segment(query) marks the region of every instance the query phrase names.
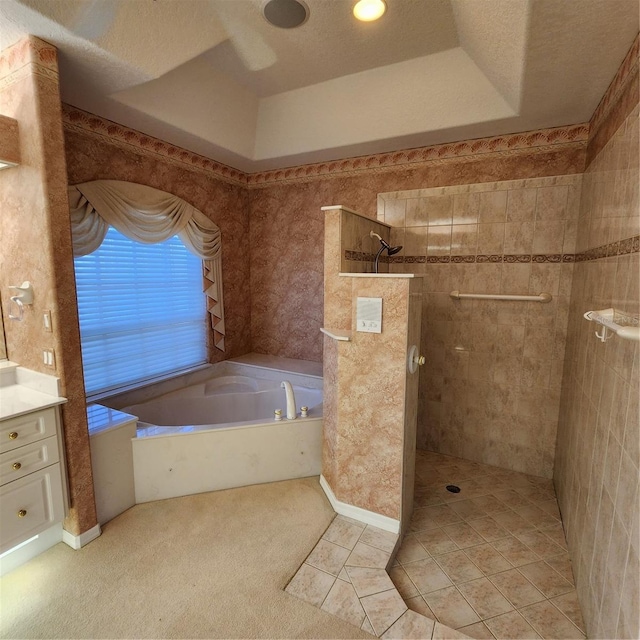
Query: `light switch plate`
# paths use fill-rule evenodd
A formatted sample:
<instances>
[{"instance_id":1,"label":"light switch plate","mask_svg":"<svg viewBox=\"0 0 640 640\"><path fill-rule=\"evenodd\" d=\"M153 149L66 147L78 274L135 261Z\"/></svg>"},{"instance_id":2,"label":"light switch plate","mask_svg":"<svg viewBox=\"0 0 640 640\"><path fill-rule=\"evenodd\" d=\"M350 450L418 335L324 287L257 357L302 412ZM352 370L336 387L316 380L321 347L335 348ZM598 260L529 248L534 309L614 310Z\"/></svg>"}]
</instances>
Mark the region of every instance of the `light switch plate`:
<instances>
[{"instance_id":1,"label":"light switch plate","mask_svg":"<svg viewBox=\"0 0 640 640\"><path fill-rule=\"evenodd\" d=\"M357 332L382 333L382 298L357 297L357 309L356 328Z\"/></svg>"}]
</instances>

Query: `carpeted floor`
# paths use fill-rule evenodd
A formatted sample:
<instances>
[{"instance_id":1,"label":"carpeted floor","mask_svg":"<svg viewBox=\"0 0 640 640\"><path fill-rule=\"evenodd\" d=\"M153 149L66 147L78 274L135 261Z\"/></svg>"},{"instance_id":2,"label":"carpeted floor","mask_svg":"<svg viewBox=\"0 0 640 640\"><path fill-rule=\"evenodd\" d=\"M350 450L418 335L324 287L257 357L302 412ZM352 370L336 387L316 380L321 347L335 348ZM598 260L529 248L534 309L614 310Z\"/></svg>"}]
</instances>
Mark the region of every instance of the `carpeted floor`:
<instances>
[{"instance_id":1,"label":"carpeted floor","mask_svg":"<svg viewBox=\"0 0 640 640\"><path fill-rule=\"evenodd\" d=\"M178 498L138 505L105 525L101 536L78 552L61 543L0 580L0 629L2 638L372 638L367 633L282 591L329 524L334 515L315 477Z\"/></svg>"}]
</instances>

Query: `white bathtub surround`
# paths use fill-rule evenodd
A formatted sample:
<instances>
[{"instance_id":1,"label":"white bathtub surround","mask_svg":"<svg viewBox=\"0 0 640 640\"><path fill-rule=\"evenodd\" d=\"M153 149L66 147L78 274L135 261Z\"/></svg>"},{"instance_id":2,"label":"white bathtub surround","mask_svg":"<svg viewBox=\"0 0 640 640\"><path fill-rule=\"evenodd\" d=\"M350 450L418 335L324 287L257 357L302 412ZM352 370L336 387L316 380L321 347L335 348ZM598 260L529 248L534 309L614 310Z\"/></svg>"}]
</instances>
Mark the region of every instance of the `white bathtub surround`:
<instances>
[{"instance_id":1,"label":"white bathtub surround","mask_svg":"<svg viewBox=\"0 0 640 640\"><path fill-rule=\"evenodd\" d=\"M145 389L139 401L129 392L113 399L114 405L139 418L136 438L132 440L135 503L255 484L320 475L322 436L322 378L315 375L303 375L300 371L311 370L316 363L304 363L275 358L254 358L260 365L247 363L253 358L246 355L243 362L227 361L192 374ZM281 384L284 379L290 382L298 406L289 408L291 414L298 414L301 406L308 406L308 418L275 421L274 410L286 407L286 394ZM124 397L131 404L121 405Z\"/></svg>"},{"instance_id":2,"label":"white bathtub surround","mask_svg":"<svg viewBox=\"0 0 640 640\"><path fill-rule=\"evenodd\" d=\"M137 417L97 404L91 404L87 408L94 490L98 523L104 524L135 504L135 493L133 469L133 460L131 440L136 437Z\"/></svg>"},{"instance_id":3,"label":"white bathtub surround","mask_svg":"<svg viewBox=\"0 0 640 640\"><path fill-rule=\"evenodd\" d=\"M320 473L322 440L322 418L309 418L292 421L268 422L255 425L203 430L175 435L138 437L132 441L136 503L289 479L316 476Z\"/></svg>"}]
</instances>

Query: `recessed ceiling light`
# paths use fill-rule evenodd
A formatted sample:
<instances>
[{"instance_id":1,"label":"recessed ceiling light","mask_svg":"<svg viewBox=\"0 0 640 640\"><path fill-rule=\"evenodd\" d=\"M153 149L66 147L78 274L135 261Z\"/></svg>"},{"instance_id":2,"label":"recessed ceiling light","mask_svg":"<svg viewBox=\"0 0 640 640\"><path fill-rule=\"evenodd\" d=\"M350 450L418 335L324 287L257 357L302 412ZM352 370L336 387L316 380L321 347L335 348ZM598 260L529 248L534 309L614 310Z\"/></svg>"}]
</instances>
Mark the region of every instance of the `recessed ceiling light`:
<instances>
[{"instance_id":1,"label":"recessed ceiling light","mask_svg":"<svg viewBox=\"0 0 640 640\"><path fill-rule=\"evenodd\" d=\"M308 20L309 10L305 3L298 0L267 0L263 5L263 14L268 22L276 27L288 29L298 27Z\"/></svg>"},{"instance_id":2,"label":"recessed ceiling light","mask_svg":"<svg viewBox=\"0 0 640 640\"><path fill-rule=\"evenodd\" d=\"M353 14L359 20L368 22L377 20L386 12L386 5L384 0L359 0L353 8Z\"/></svg>"}]
</instances>

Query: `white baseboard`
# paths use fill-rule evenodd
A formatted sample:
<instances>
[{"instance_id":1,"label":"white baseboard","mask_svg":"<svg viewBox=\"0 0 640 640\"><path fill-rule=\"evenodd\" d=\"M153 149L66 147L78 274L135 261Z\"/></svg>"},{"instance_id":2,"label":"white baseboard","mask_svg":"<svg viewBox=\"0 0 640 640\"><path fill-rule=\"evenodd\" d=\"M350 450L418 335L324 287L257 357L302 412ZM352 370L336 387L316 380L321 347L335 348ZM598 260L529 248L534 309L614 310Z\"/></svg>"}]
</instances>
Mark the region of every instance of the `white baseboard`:
<instances>
[{"instance_id":1,"label":"white baseboard","mask_svg":"<svg viewBox=\"0 0 640 640\"><path fill-rule=\"evenodd\" d=\"M62 541L63 530L61 523L59 523L40 533L31 540L13 549L6 552L0 556L0 575L4 575L24 564L47 550Z\"/></svg>"},{"instance_id":2,"label":"white baseboard","mask_svg":"<svg viewBox=\"0 0 640 640\"><path fill-rule=\"evenodd\" d=\"M373 526L396 534L400 532L400 521L365 509L342 502L337 499L330 486L322 474L320 476L320 485L334 510L339 514L359 521L365 524L369 524Z\"/></svg>"},{"instance_id":3,"label":"white baseboard","mask_svg":"<svg viewBox=\"0 0 640 640\"><path fill-rule=\"evenodd\" d=\"M78 537L63 529L62 537L62 541L75 550L77 550L83 547L101 535L101 529L99 524L96 524L95 526L79 535Z\"/></svg>"}]
</instances>

